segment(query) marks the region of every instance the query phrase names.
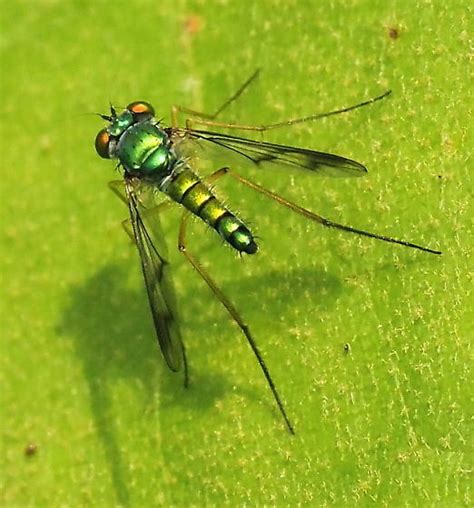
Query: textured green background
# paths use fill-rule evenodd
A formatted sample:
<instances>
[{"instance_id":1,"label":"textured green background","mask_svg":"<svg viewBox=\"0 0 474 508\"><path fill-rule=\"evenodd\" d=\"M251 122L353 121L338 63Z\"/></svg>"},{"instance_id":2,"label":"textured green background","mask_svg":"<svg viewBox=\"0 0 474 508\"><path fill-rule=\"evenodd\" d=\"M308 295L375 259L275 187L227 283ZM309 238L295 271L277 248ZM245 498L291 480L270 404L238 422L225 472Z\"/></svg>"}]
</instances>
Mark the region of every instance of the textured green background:
<instances>
[{"instance_id":1,"label":"textured green background","mask_svg":"<svg viewBox=\"0 0 474 508\"><path fill-rule=\"evenodd\" d=\"M469 50L469 1L316 2L293 1L1 1L1 65L2 277L1 318L2 502L4 506L171 506L205 505L461 506L470 504L468 471L472 470L469 383L471 324L468 266L472 241L469 119L472 115ZM105 188L115 166L96 157L92 140L103 122L91 114L138 98L152 101L166 122L172 103L211 111L258 67L264 68L260 79L225 117L247 123L271 122L345 106L392 88L393 97L369 108L302 127L271 132L265 139L340 153L367 164L370 173L364 179L326 179L279 171L256 176L261 183L335 220L443 249L442 258L321 228L228 181L220 191L232 208L249 220L260 239L261 253L240 260L201 224L193 223L190 246L234 301L254 331L298 432L294 439L286 433L257 366L239 332L199 278L173 250L183 325L191 366L192 386L185 392L180 378L165 369L155 343L136 253L119 228L127 209ZM170 211L168 227L174 245L179 212ZM30 442L38 445L37 455L26 458L24 448ZM398 28L399 38L390 38L390 28Z\"/></svg>"}]
</instances>

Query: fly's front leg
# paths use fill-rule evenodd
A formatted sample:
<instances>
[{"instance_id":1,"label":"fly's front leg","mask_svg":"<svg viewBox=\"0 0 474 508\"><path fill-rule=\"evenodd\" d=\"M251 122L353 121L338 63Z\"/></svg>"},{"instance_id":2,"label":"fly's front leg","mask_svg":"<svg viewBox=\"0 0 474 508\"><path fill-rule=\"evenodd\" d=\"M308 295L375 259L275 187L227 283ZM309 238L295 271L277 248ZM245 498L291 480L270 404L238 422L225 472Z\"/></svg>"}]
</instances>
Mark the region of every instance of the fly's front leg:
<instances>
[{"instance_id":1,"label":"fly's front leg","mask_svg":"<svg viewBox=\"0 0 474 508\"><path fill-rule=\"evenodd\" d=\"M107 183L111 191L128 207L128 201L125 189L124 180L115 180ZM122 221L121 223L124 230L127 235L132 243L135 243L135 239L131 222L130 218L129 218Z\"/></svg>"},{"instance_id":2,"label":"fly's front leg","mask_svg":"<svg viewBox=\"0 0 474 508\"><path fill-rule=\"evenodd\" d=\"M111 191L128 207L128 201L123 180L116 180L114 181L110 181L108 185ZM156 213L160 213L171 205L171 201L164 201L151 208L145 210L141 213L141 217L144 219ZM125 232L130 239L132 243L135 243L135 238L132 225L130 217L121 222L123 228Z\"/></svg>"},{"instance_id":3,"label":"fly's front leg","mask_svg":"<svg viewBox=\"0 0 474 508\"><path fill-rule=\"evenodd\" d=\"M108 182L109 189L128 207L128 201L125 189L125 184L123 179L121 180L116 180Z\"/></svg>"},{"instance_id":4,"label":"fly's front leg","mask_svg":"<svg viewBox=\"0 0 474 508\"><path fill-rule=\"evenodd\" d=\"M246 338L257 360L279 409L288 430L291 434L294 434L294 429L287 415L286 411L267 367L247 324L244 321L234 306L195 257L186 249L186 231L187 223L190 213L186 210L183 215L179 232L178 245L178 249L186 258L208 286L227 311L232 319L240 329ZM227 173L227 168L223 168L223 170L219 170L211 176L222 176Z\"/></svg>"}]
</instances>

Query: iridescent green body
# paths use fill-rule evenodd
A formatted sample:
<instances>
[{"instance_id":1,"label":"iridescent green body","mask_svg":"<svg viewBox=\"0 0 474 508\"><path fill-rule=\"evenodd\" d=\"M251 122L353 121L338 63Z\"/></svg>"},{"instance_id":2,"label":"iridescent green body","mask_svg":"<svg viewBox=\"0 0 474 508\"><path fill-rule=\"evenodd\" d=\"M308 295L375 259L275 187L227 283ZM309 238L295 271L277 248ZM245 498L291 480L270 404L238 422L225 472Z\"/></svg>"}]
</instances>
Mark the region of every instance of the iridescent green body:
<instances>
[{"instance_id":1,"label":"iridescent green body","mask_svg":"<svg viewBox=\"0 0 474 508\"><path fill-rule=\"evenodd\" d=\"M153 117L140 122L127 125L128 111L117 117L116 121L110 126L110 134L117 133L118 142L114 147L114 156L118 158L125 170L126 176L142 179L155 185L173 200L183 206L217 231L222 238L238 251L253 254L258 249L252 234L245 224L223 205L201 179L177 153L174 145L179 146L179 139L175 142L170 135L169 131L160 127Z\"/></svg>"}]
</instances>

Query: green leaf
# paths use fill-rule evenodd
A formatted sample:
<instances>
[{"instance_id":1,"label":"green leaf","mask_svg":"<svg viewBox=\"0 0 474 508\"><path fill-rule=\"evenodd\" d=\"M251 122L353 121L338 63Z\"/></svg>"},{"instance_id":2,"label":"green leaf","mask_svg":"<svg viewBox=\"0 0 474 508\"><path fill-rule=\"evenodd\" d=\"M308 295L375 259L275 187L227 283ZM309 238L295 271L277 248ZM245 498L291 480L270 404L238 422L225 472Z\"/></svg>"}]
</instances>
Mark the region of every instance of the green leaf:
<instances>
[{"instance_id":1,"label":"green leaf","mask_svg":"<svg viewBox=\"0 0 474 508\"><path fill-rule=\"evenodd\" d=\"M470 506L468 473L472 468L472 428L468 427L472 326L469 279L472 244L472 186L469 171L473 145L467 129L472 116L468 24L473 9L467 1L327 2L267 0L259 2L49 1L2 2L1 138L2 156L2 266L1 327L3 348L1 374L2 441L1 499L4 506L435 506ZM246 340L222 307L176 249L180 209L166 211L166 224L190 366L191 386L184 390L181 377L165 369L155 340L136 251L119 226L128 211L107 189L107 181L119 177L112 162L100 160L94 152L94 138L104 122L93 113L108 111L109 100L119 109L133 100L149 100L167 123L172 103L212 113L259 66L263 70L257 82L222 115L222 120L253 124L276 122L345 107L393 89L392 96L372 106L314 123L274 130L264 140L331 152L362 162L370 172L362 179L330 179L289 171L248 172L244 167L233 167L277 193L335 221L443 250L441 257L321 227L229 180L216 185L216 192L257 234L260 252L240 259L197 219L191 224L187 247L200 259L252 329L295 427L296 437L289 436Z\"/></svg>"}]
</instances>

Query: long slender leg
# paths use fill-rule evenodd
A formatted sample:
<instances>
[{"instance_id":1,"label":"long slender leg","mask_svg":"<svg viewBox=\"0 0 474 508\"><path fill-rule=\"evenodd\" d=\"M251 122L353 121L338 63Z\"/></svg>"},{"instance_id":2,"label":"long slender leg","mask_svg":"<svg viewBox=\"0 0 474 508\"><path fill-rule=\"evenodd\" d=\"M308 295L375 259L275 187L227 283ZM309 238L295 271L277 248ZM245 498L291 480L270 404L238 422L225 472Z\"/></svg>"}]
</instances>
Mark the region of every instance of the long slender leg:
<instances>
[{"instance_id":1,"label":"long slender leg","mask_svg":"<svg viewBox=\"0 0 474 508\"><path fill-rule=\"evenodd\" d=\"M110 189L124 204L128 206L128 201L125 189L125 184L123 179L121 180L115 180L108 182L108 185Z\"/></svg>"},{"instance_id":2,"label":"long slender leg","mask_svg":"<svg viewBox=\"0 0 474 508\"><path fill-rule=\"evenodd\" d=\"M189 372L188 367L187 356L185 347L184 343L180 338L181 349L183 362L184 378L184 379L183 383L185 388L189 388Z\"/></svg>"},{"instance_id":3,"label":"long slender leg","mask_svg":"<svg viewBox=\"0 0 474 508\"><path fill-rule=\"evenodd\" d=\"M124 180L115 180L109 182L108 185L111 190L122 202L128 206L128 202L124 186ZM141 217L144 219L156 213L160 213L164 210L168 208L173 203L170 201L164 201L151 208L145 210L141 212ZM125 232L129 237L133 243L135 243L135 239L130 217L122 221L122 226Z\"/></svg>"},{"instance_id":4,"label":"long slender leg","mask_svg":"<svg viewBox=\"0 0 474 508\"><path fill-rule=\"evenodd\" d=\"M258 126L237 124L232 122L228 123L221 122L217 122L212 119L207 119L200 116L192 120L193 123L210 126L217 127L240 130L244 130L262 132L282 127L291 126L297 124L320 119L331 116L348 112L354 110L381 100L391 94L391 90L389 90L380 95L370 99L351 106L324 113L317 114L272 124L262 125Z\"/></svg>"},{"instance_id":5,"label":"long slender leg","mask_svg":"<svg viewBox=\"0 0 474 508\"><path fill-rule=\"evenodd\" d=\"M283 418L286 426L290 433L294 435L294 429L288 417L284 407L268 369L247 324L245 323L236 309L230 301L220 289L204 268L193 255L188 252L186 246L186 231L187 221L190 215L189 211L185 211L182 219L179 233L178 244L179 251L182 252L187 259L203 279L214 294L226 309L230 316L239 327L246 338L258 362Z\"/></svg>"},{"instance_id":6,"label":"long slender leg","mask_svg":"<svg viewBox=\"0 0 474 508\"><path fill-rule=\"evenodd\" d=\"M172 106L171 114L172 120L172 125L176 128L178 125L177 118L179 113L187 114L195 118L207 119L208 120L213 120L233 102L238 99L245 90L258 76L260 72L260 69L257 69L238 89L235 93L222 104L213 114L209 114L200 112L184 107L176 105Z\"/></svg>"},{"instance_id":7,"label":"long slender leg","mask_svg":"<svg viewBox=\"0 0 474 508\"><path fill-rule=\"evenodd\" d=\"M377 234L354 228L350 226L339 224L314 213L292 202L287 200L281 196L241 176L228 168L223 168L220 172L225 172L241 183L264 195L295 212L326 227L334 228L364 236L417 249L434 254L441 254L440 251L430 249L407 241L395 239L387 236Z\"/></svg>"}]
</instances>

